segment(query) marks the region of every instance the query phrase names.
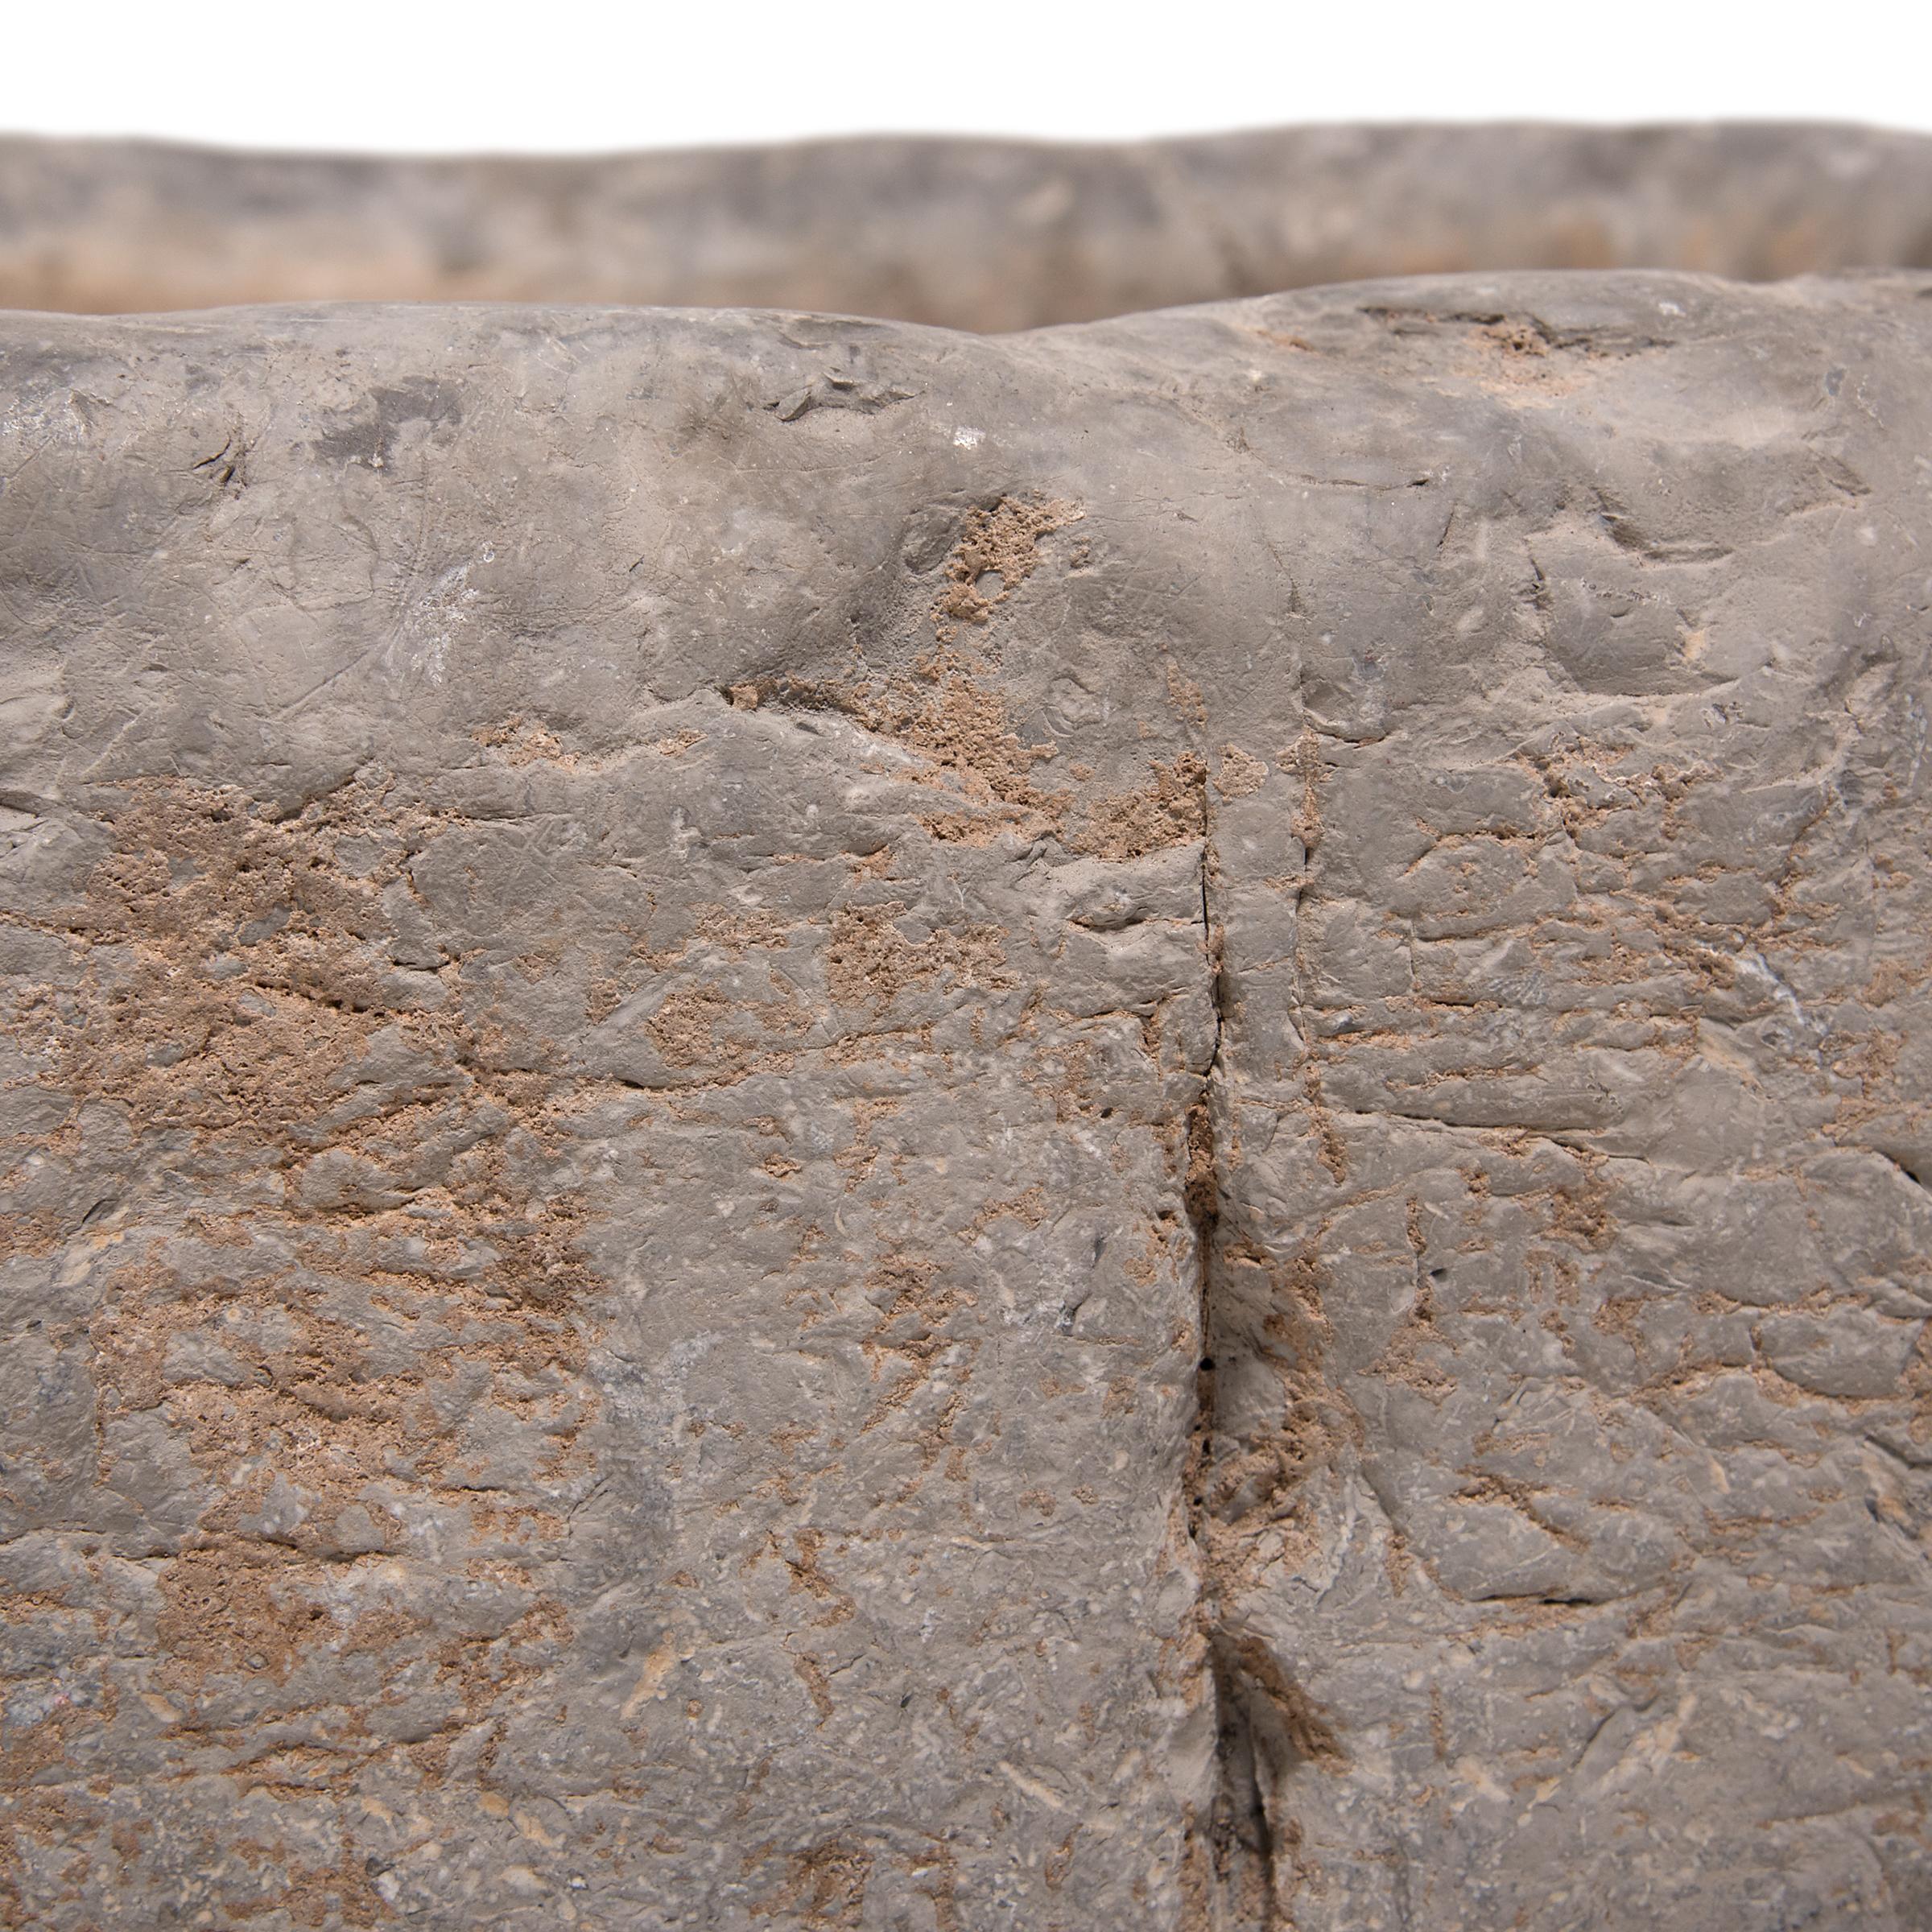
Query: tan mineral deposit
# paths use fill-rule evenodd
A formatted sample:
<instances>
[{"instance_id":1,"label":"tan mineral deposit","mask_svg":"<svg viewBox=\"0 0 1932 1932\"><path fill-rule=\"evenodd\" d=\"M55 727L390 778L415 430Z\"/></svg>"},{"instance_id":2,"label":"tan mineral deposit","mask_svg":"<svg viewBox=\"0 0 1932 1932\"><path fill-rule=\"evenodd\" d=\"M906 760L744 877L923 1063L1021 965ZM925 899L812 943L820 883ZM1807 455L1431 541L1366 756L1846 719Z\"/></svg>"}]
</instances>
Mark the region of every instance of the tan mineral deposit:
<instances>
[{"instance_id":1,"label":"tan mineral deposit","mask_svg":"<svg viewBox=\"0 0 1932 1932\"><path fill-rule=\"evenodd\" d=\"M22 139L0 148L0 1924L58 1932L1925 1932L1932 1885L1932 140L1798 127L1316 130L1110 149L882 141L590 160L334 160Z\"/></svg>"}]
</instances>

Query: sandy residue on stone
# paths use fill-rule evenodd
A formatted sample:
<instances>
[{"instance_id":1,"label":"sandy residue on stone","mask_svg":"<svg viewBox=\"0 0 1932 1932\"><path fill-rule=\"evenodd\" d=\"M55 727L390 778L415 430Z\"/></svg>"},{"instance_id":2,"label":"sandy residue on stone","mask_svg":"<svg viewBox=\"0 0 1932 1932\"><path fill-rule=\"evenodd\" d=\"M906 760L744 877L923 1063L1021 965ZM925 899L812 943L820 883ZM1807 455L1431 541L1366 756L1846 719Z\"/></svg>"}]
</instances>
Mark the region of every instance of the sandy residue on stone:
<instances>
[{"instance_id":1,"label":"sandy residue on stone","mask_svg":"<svg viewBox=\"0 0 1932 1932\"><path fill-rule=\"evenodd\" d=\"M1150 782L1141 790L1102 796L1091 803L1078 843L1079 848L1108 859L1129 859L1203 837L1207 832L1206 766L1197 753L1183 751L1169 762L1150 761Z\"/></svg>"},{"instance_id":2,"label":"sandy residue on stone","mask_svg":"<svg viewBox=\"0 0 1932 1932\"><path fill-rule=\"evenodd\" d=\"M1032 838L1057 829L1068 803L1067 794L1040 787L1030 775L1034 766L1057 758L1059 747L1050 740L1026 743L1016 729L1007 698L989 682L989 668L977 654L943 643L917 660L912 670L877 682L783 679L774 696L797 706L838 711L875 733L909 748L952 779L965 801L993 811L922 813L921 820L935 838L975 844L1007 830Z\"/></svg>"},{"instance_id":3,"label":"sandy residue on stone","mask_svg":"<svg viewBox=\"0 0 1932 1932\"><path fill-rule=\"evenodd\" d=\"M848 1008L870 1007L876 1013L885 1013L906 988L942 979L957 985L1003 987L1014 983L1004 970L1004 935L997 927L982 925L935 931L923 939L909 939L896 922L907 910L901 901L877 905L843 907L834 914L825 954L827 986L836 1004Z\"/></svg>"},{"instance_id":4,"label":"sandy residue on stone","mask_svg":"<svg viewBox=\"0 0 1932 1932\"><path fill-rule=\"evenodd\" d=\"M80 955L75 982L27 1002L22 1025L73 1111L47 1141L58 1152L106 1109L171 1159L259 1176L233 1209L147 1238L114 1274L89 1327L103 1481L114 1480L117 1425L157 1410L205 1480L194 1529L158 1569L156 1687L183 1721L223 1736L200 1711L204 1686L241 1678L297 1686L314 1657L401 1647L390 1670L406 1668L420 1620L383 1603L381 1566L412 1552L426 1512L460 1533L520 1608L493 1637L449 1638L452 1728L402 1748L423 1776L518 1675L520 1644L553 1645L564 1626L529 1571L491 1553L559 1534L562 1520L512 1484L479 1486L478 1443L461 1418L479 1404L541 1424L531 1478L555 1480L588 1466L576 1438L597 1408L582 1378L593 1277L576 1243L583 1214L572 1189L532 1184L556 1147L568 1080L514 1067L494 1026L464 1014L449 961L440 973L393 971L371 937L388 929L382 899L437 827L433 815L394 805L382 785L355 782L291 818L276 819L229 789L155 778L127 786L103 817L113 841L67 921ZM349 1751L328 1777L351 1779L374 1739ZM369 1070L406 1059L408 1076L367 1084Z\"/></svg>"},{"instance_id":5,"label":"sandy residue on stone","mask_svg":"<svg viewBox=\"0 0 1932 1932\"><path fill-rule=\"evenodd\" d=\"M1269 774L1265 762L1232 744L1224 745L1220 765L1215 778L1215 788L1224 799L1233 799L1252 795L1261 789Z\"/></svg>"},{"instance_id":6,"label":"sandy residue on stone","mask_svg":"<svg viewBox=\"0 0 1932 1932\"><path fill-rule=\"evenodd\" d=\"M1081 513L1069 503L1034 497L1022 500L1002 498L991 508L975 508L968 513L960 535L944 567L945 582L931 609L935 633L943 642L953 641L961 624L985 625L996 606L1005 601L1035 568L1042 539L1079 519ZM985 586L989 578L997 578L997 586L989 591Z\"/></svg>"}]
</instances>

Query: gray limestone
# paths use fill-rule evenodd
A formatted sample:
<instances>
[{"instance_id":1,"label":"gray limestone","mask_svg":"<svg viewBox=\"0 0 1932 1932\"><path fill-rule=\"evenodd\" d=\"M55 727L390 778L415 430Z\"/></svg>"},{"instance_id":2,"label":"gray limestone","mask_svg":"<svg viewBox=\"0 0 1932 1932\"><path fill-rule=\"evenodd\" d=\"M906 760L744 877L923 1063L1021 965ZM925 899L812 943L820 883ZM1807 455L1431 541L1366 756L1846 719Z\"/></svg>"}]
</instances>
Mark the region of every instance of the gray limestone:
<instances>
[{"instance_id":1,"label":"gray limestone","mask_svg":"<svg viewBox=\"0 0 1932 1932\"><path fill-rule=\"evenodd\" d=\"M1922 1926L1932 1919L1932 275L1905 271L1749 286L1635 270L1396 279L996 338L817 315L473 305L271 308L140 319L0 317L0 1192L1 1922L76 1932L171 1926L1242 1932Z\"/></svg>"}]
</instances>

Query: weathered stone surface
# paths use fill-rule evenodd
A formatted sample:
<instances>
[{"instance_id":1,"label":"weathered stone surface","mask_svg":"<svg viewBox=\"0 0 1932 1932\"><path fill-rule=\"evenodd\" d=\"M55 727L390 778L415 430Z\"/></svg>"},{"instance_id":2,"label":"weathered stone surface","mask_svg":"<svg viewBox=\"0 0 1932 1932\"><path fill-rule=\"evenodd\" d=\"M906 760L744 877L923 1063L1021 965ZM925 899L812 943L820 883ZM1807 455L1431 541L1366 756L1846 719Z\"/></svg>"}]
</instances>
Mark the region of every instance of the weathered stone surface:
<instances>
[{"instance_id":1,"label":"weathered stone surface","mask_svg":"<svg viewBox=\"0 0 1932 1932\"><path fill-rule=\"evenodd\" d=\"M1055 1928L1922 1926L1932 1913L1928 1299L1927 607L1932 604L1932 280L1905 274L1750 288L1669 275L1397 281L996 341L814 316L397 308L0 324L0 566L6 626L6 1719L0 1882L21 1925Z\"/></svg>"},{"instance_id":2,"label":"weathered stone surface","mask_svg":"<svg viewBox=\"0 0 1932 1932\"><path fill-rule=\"evenodd\" d=\"M1018 329L1379 275L1511 268L1674 268L1757 279L1864 266L1932 265L1932 138L1856 127L1733 125L1628 129L1542 126L1322 126L1119 146L880 138L745 149L575 158L380 159L238 153L139 142L0 138L0 306L119 312L259 302L402 299L758 306L842 312L984 331Z\"/></svg>"}]
</instances>

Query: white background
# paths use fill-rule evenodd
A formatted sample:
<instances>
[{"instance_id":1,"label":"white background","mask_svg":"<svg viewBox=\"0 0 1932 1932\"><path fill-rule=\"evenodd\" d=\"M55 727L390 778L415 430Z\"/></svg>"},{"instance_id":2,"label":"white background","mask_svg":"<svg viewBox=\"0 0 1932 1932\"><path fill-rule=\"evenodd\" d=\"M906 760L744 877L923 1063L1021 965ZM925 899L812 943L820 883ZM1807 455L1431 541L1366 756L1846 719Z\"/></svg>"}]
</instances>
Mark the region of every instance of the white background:
<instances>
[{"instance_id":1,"label":"white background","mask_svg":"<svg viewBox=\"0 0 1932 1932\"><path fill-rule=\"evenodd\" d=\"M1605 121L1723 118L1837 118L1932 129L1932 0L1901 5L1634 0L1324 0L1324 4L1055 4L1053 0L691 0L686 5L424 4L423 0L13 0L0 19L0 129L44 133L142 134L233 144L397 151L572 150L746 142L862 131L956 131L1104 139L1307 121L1515 118Z\"/></svg>"}]
</instances>

